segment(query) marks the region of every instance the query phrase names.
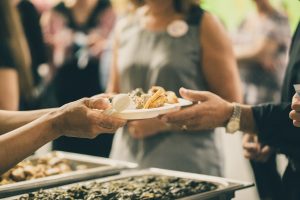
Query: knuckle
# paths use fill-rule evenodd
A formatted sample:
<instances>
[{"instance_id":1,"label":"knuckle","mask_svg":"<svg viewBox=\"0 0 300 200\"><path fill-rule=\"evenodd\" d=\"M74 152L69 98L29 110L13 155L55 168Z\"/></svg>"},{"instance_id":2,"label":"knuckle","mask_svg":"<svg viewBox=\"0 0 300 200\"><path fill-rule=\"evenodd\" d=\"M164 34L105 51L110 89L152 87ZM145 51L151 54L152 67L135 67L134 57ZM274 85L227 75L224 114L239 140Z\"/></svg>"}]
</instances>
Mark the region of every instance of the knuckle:
<instances>
[{"instance_id":1,"label":"knuckle","mask_svg":"<svg viewBox=\"0 0 300 200\"><path fill-rule=\"evenodd\" d=\"M96 135L94 132L90 131L87 133L87 138L92 139L93 139L97 136Z\"/></svg>"},{"instance_id":2,"label":"knuckle","mask_svg":"<svg viewBox=\"0 0 300 200\"><path fill-rule=\"evenodd\" d=\"M293 109L289 114L289 118L292 119L293 119L295 112Z\"/></svg>"},{"instance_id":3,"label":"knuckle","mask_svg":"<svg viewBox=\"0 0 300 200\"><path fill-rule=\"evenodd\" d=\"M293 122L294 126L299 127L300 127L300 122L295 120Z\"/></svg>"}]
</instances>

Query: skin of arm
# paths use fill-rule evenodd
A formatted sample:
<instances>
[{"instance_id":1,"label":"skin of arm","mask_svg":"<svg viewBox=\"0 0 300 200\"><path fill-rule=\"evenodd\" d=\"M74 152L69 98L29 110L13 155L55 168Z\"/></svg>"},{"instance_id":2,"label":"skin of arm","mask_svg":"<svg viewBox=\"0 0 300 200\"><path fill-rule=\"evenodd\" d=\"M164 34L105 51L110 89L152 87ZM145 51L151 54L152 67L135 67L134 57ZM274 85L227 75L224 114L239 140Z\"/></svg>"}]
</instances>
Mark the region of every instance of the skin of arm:
<instances>
[{"instance_id":1,"label":"skin of arm","mask_svg":"<svg viewBox=\"0 0 300 200\"><path fill-rule=\"evenodd\" d=\"M12 68L1 68L0 71L0 109L5 110L18 110L19 106L19 89L18 74L16 70Z\"/></svg>"},{"instance_id":2,"label":"skin of arm","mask_svg":"<svg viewBox=\"0 0 300 200\"><path fill-rule=\"evenodd\" d=\"M112 63L109 80L106 92L109 93L118 93L120 92L119 85L119 77L117 62L118 64L118 56L119 40L118 40L120 33L120 29L122 25L122 22L120 22L117 26L115 31L115 35L113 43L112 62Z\"/></svg>"},{"instance_id":3,"label":"skin of arm","mask_svg":"<svg viewBox=\"0 0 300 200\"><path fill-rule=\"evenodd\" d=\"M188 130L207 130L212 129L218 127L224 127L227 123L232 115L233 111L233 104L210 92L202 91L188 90L181 87L180 93L183 98L193 101L194 105L176 112L164 115L162 118L162 120L175 126L180 126L185 125ZM252 111L251 106L245 105L240 105L242 110L241 117L240 126L240 130L244 132L255 134L257 130Z\"/></svg>"},{"instance_id":4,"label":"skin of arm","mask_svg":"<svg viewBox=\"0 0 300 200\"><path fill-rule=\"evenodd\" d=\"M0 135L6 133L35 120L43 115L52 111L54 111L58 108L53 108L49 109L45 109L33 111L8 111L0 110Z\"/></svg>"},{"instance_id":5,"label":"skin of arm","mask_svg":"<svg viewBox=\"0 0 300 200\"><path fill-rule=\"evenodd\" d=\"M210 91L217 94L223 98L231 102L242 102L242 94L240 80L237 65L235 60L231 43L227 34L222 26L218 20L212 15L206 12L203 17L200 29L200 44L202 48L203 70L206 79L209 87Z\"/></svg>"},{"instance_id":6,"label":"skin of arm","mask_svg":"<svg viewBox=\"0 0 300 200\"><path fill-rule=\"evenodd\" d=\"M65 136L87 138L95 138L100 133L110 133L115 132L117 128L125 125L126 121L108 116L102 113L102 110L109 108L109 104L104 98L95 99L91 98L89 99L85 98L65 105L44 115L41 117L19 128L0 136L0 174L3 173L26 157L30 155L40 147L50 141L59 137L64 133Z\"/></svg>"}]
</instances>

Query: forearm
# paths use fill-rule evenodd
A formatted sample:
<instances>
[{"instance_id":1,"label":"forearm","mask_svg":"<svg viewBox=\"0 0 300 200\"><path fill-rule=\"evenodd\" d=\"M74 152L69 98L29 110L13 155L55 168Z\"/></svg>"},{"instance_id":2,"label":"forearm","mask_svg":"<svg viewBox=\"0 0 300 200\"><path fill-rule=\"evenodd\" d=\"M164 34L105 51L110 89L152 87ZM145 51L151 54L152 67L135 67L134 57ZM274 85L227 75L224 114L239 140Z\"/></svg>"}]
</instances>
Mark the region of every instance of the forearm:
<instances>
[{"instance_id":1,"label":"forearm","mask_svg":"<svg viewBox=\"0 0 300 200\"><path fill-rule=\"evenodd\" d=\"M25 158L30 155L39 148L50 141L57 138L59 135L54 129L52 124L53 120L55 114L51 113L52 114L47 114L36 120L28 124L10 132L6 134L0 136L0 175Z\"/></svg>"},{"instance_id":2,"label":"forearm","mask_svg":"<svg viewBox=\"0 0 300 200\"><path fill-rule=\"evenodd\" d=\"M6 133L22 126L33 121L47 113L48 113L57 109L55 108L49 108L51 109L47 109L32 111L8 111L0 110L0 135Z\"/></svg>"},{"instance_id":3,"label":"forearm","mask_svg":"<svg viewBox=\"0 0 300 200\"><path fill-rule=\"evenodd\" d=\"M241 114L240 129L243 133L244 132L255 134L257 133L257 129L253 114L252 109L252 107L248 105L241 105L242 110Z\"/></svg>"},{"instance_id":4,"label":"forearm","mask_svg":"<svg viewBox=\"0 0 300 200\"><path fill-rule=\"evenodd\" d=\"M286 103L276 105L272 104L267 104L256 106L252 108L254 119L256 122L258 133L260 140L271 145L279 147L285 143L291 145L298 145L300 141L299 129L293 126L293 122L289 117L289 113L291 110L290 104Z\"/></svg>"}]
</instances>

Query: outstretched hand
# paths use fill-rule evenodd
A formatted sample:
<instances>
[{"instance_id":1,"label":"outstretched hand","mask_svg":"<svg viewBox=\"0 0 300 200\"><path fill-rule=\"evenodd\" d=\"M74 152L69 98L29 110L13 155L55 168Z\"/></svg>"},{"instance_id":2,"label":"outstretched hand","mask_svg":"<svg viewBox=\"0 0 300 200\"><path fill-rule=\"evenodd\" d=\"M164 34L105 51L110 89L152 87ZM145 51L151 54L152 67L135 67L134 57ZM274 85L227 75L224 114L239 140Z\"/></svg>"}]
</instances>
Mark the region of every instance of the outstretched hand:
<instances>
[{"instance_id":1,"label":"outstretched hand","mask_svg":"<svg viewBox=\"0 0 300 200\"><path fill-rule=\"evenodd\" d=\"M210 92L205 91L201 91L189 90L184 88L180 88L180 93L182 97L195 103L194 105L186 108L184 108L179 111L164 115L162 118L162 120L168 123L183 127L189 130L205 130L212 129L218 127L224 126L231 116L233 111L233 105L230 103L224 100L220 97Z\"/></svg>"},{"instance_id":2,"label":"outstretched hand","mask_svg":"<svg viewBox=\"0 0 300 200\"><path fill-rule=\"evenodd\" d=\"M65 105L58 109L55 113L53 125L54 130L60 134L67 136L73 137L88 138L95 138L98 134L103 133L114 133L118 128L123 126L126 124L126 120L121 119L113 117L103 114L103 110L104 110L110 107L109 101L104 98L85 98Z\"/></svg>"}]
</instances>

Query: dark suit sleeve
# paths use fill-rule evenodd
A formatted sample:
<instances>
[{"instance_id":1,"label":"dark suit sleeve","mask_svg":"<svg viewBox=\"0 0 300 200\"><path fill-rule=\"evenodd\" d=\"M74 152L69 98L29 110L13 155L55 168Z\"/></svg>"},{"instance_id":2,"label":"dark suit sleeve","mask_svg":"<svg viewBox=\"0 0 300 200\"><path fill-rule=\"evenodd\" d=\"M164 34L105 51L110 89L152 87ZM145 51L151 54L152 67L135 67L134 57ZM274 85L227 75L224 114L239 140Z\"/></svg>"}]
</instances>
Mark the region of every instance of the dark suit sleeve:
<instances>
[{"instance_id":1,"label":"dark suit sleeve","mask_svg":"<svg viewBox=\"0 0 300 200\"><path fill-rule=\"evenodd\" d=\"M294 127L292 121L289 117L289 113L291 110L291 106L288 102L276 105L272 104L265 104L253 107L252 109L254 118L258 131L258 136L261 142L267 144L276 148L280 152L292 157L296 156L299 157L300 153L300 128Z\"/></svg>"}]
</instances>

